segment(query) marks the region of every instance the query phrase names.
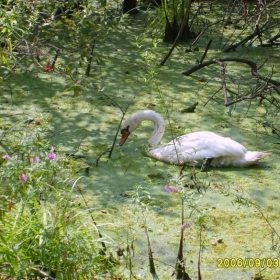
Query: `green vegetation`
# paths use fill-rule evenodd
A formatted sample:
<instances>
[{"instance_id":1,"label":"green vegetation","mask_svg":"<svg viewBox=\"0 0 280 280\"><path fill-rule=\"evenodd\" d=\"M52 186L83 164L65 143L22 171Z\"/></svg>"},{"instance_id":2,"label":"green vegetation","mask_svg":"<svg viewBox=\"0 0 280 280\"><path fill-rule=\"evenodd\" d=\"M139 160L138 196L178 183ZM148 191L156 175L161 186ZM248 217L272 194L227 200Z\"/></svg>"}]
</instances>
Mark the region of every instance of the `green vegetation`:
<instances>
[{"instance_id":1,"label":"green vegetation","mask_svg":"<svg viewBox=\"0 0 280 280\"><path fill-rule=\"evenodd\" d=\"M20 279L25 277L29 279L48 275L60 279L82 279L99 275L110 275L113 271L116 264L113 257L108 252L105 243L112 243L109 239L101 236L92 216L92 220L85 219L90 216L90 210L82 207L84 201L76 195L83 192L78 183L83 177L77 177L76 168L77 163L71 157L59 154L52 150L51 143L48 139L49 130L46 117L41 119L25 121L10 127L2 138L2 143L7 144L9 153L2 156L1 161L1 229L0 233L1 271L3 275L12 276Z\"/></svg>"},{"instance_id":2,"label":"green vegetation","mask_svg":"<svg viewBox=\"0 0 280 280\"><path fill-rule=\"evenodd\" d=\"M122 14L122 1L115 0L53 1L9 1L1 1L0 16L0 186L0 279L172 279L278 279L280 274L279 254L280 250L278 187L280 162L278 158L279 136L279 23L279 1L213 1L140 1L138 5L139 13ZM152 109L162 114L166 121L166 140L192 131L209 130L236 139L252 150L270 150L273 154L266 161L248 169L213 169L205 173L197 168L167 165L147 157L145 140L150 134L152 125L144 123L122 148L118 147L119 125L125 115L141 109Z\"/></svg>"}]
</instances>

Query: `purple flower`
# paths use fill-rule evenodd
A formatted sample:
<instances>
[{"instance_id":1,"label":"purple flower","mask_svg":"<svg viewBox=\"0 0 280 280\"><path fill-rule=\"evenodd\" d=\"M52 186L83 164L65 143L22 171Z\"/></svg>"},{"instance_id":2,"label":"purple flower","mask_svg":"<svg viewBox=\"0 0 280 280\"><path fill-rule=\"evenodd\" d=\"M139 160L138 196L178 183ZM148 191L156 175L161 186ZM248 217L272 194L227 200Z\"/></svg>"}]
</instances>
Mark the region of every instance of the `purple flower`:
<instances>
[{"instance_id":1,"label":"purple flower","mask_svg":"<svg viewBox=\"0 0 280 280\"><path fill-rule=\"evenodd\" d=\"M6 154L2 156L3 159L10 160L12 158L7 154Z\"/></svg>"},{"instance_id":2,"label":"purple flower","mask_svg":"<svg viewBox=\"0 0 280 280\"><path fill-rule=\"evenodd\" d=\"M188 227L191 227L194 223L192 221L188 221L190 222L187 222L181 225L181 230L183 230Z\"/></svg>"},{"instance_id":3,"label":"purple flower","mask_svg":"<svg viewBox=\"0 0 280 280\"><path fill-rule=\"evenodd\" d=\"M30 162L33 163L39 163L40 161L40 160L39 156L35 156L34 158L30 158Z\"/></svg>"},{"instance_id":4,"label":"purple flower","mask_svg":"<svg viewBox=\"0 0 280 280\"><path fill-rule=\"evenodd\" d=\"M180 190L176 187L170 186L165 186L164 189L169 192L176 192L176 193Z\"/></svg>"},{"instance_id":5,"label":"purple flower","mask_svg":"<svg viewBox=\"0 0 280 280\"><path fill-rule=\"evenodd\" d=\"M48 158L46 159L52 160L57 158L57 155L53 152L49 153L48 153L46 157Z\"/></svg>"},{"instance_id":6,"label":"purple flower","mask_svg":"<svg viewBox=\"0 0 280 280\"><path fill-rule=\"evenodd\" d=\"M22 173L19 178L19 181L23 183L25 183L27 180L27 176L23 173Z\"/></svg>"}]
</instances>

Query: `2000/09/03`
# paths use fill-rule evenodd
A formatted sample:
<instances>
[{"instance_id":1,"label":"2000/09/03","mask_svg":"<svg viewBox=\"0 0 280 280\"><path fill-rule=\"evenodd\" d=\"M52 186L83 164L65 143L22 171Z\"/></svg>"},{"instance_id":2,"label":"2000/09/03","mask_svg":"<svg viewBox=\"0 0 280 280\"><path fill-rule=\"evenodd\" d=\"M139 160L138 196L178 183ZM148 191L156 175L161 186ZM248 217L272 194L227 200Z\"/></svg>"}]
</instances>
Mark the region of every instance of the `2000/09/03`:
<instances>
[{"instance_id":1,"label":"2000/09/03","mask_svg":"<svg viewBox=\"0 0 280 280\"><path fill-rule=\"evenodd\" d=\"M250 268L254 267L265 268L263 267L275 268L280 266L280 262L279 259L275 258L220 258L218 259L217 260L217 267L220 268L229 268L240 267L244 268L248 267Z\"/></svg>"}]
</instances>

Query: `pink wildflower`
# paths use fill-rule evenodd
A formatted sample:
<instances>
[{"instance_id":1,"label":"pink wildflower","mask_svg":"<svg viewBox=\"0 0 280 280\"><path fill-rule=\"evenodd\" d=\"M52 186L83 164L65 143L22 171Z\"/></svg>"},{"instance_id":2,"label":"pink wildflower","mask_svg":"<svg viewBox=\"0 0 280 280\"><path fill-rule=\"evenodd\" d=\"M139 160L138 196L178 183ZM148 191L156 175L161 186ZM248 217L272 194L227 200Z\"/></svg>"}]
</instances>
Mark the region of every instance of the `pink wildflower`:
<instances>
[{"instance_id":1,"label":"pink wildflower","mask_svg":"<svg viewBox=\"0 0 280 280\"><path fill-rule=\"evenodd\" d=\"M53 152L49 153L48 153L46 157L48 158L46 159L52 160L57 158L57 155Z\"/></svg>"},{"instance_id":2,"label":"pink wildflower","mask_svg":"<svg viewBox=\"0 0 280 280\"><path fill-rule=\"evenodd\" d=\"M191 227L194 223L192 221L188 221L190 222L187 222L181 225L181 230L183 230L188 227Z\"/></svg>"},{"instance_id":3,"label":"pink wildflower","mask_svg":"<svg viewBox=\"0 0 280 280\"><path fill-rule=\"evenodd\" d=\"M180 190L176 187L170 186L165 186L164 189L169 192L176 192L176 193Z\"/></svg>"},{"instance_id":4,"label":"pink wildflower","mask_svg":"<svg viewBox=\"0 0 280 280\"><path fill-rule=\"evenodd\" d=\"M12 158L7 154L6 154L2 156L3 159L10 160Z\"/></svg>"},{"instance_id":5,"label":"pink wildflower","mask_svg":"<svg viewBox=\"0 0 280 280\"><path fill-rule=\"evenodd\" d=\"M19 178L19 181L23 183L25 183L27 180L27 176L26 175L22 173Z\"/></svg>"},{"instance_id":6,"label":"pink wildflower","mask_svg":"<svg viewBox=\"0 0 280 280\"><path fill-rule=\"evenodd\" d=\"M40 160L39 156L35 156L34 158L30 158L30 162L33 163L39 163L40 161Z\"/></svg>"}]
</instances>

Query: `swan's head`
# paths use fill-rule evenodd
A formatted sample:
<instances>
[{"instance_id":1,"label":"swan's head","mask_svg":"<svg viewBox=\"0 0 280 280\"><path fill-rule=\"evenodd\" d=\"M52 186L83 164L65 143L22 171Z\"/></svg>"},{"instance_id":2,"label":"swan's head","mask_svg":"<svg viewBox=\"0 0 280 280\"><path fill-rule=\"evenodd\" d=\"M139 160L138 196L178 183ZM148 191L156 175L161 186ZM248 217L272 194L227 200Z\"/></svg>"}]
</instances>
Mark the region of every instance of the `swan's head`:
<instances>
[{"instance_id":1,"label":"swan's head","mask_svg":"<svg viewBox=\"0 0 280 280\"><path fill-rule=\"evenodd\" d=\"M136 113L130 116L124 121L122 125L121 130L122 137L119 144L120 144L121 147L125 142L130 134L141 124L142 120L142 118L139 118L139 117Z\"/></svg>"},{"instance_id":2,"label":"swan's head","mask_svg":"<svg viewBox=\"0 0 280 280\"><path fill-rule=\"evenodd\" d=\"M148 142L152 148L155 148L161 139L164 133L165 128L164 125L164 119L159 114L154 111L150 110L143 110L135 113L131 115L124 121L122 125L121 130L122 137L120 141L120 146L122 146L125 142L130 134L140 125L143 120L147 120L151 121L155 124L155 128Z\"/></svg>"},{"instance_id":3,"label":"swan's head","mask_svg":"<svg viewBox=\"0 0 280 280\"><path fill-rule=\"evenodd\" d=\"M122 146L125 142L130 134L129 127L129 126L126 128L121 129L122 138L121 139L119 145Z\"/></svg>"}]
</instances>

